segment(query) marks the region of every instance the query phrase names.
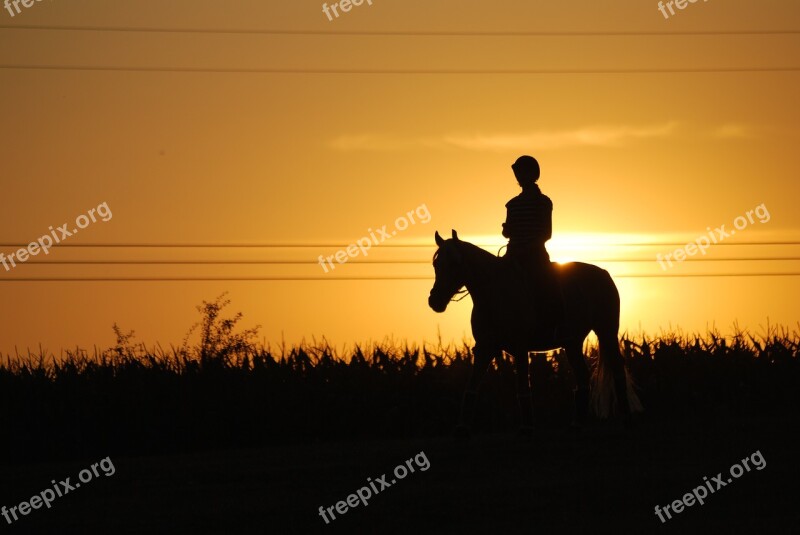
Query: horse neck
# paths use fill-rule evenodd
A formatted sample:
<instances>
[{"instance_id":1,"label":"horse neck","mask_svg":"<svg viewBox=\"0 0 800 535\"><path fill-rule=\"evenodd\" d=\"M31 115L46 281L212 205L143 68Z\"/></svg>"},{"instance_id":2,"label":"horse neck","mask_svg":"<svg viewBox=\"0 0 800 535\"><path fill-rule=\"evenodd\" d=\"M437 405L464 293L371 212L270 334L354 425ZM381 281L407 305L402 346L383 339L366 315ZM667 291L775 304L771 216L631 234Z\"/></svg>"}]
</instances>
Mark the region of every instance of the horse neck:
<instances>
[{"instance_id":1,"label":"horse neck","mask_svg":"<svg viewBox=\"0 0 800 535\"><path fill-rule=\"evenodd\" d=\"M497 262L498 258L486 251L468 242L462 242L461 250L464 258L465 263L468 267L467 280L467 287L471 293L479 290L488 283L491 272L497 268L498 264Z\"/></svg>"}]
</instances>

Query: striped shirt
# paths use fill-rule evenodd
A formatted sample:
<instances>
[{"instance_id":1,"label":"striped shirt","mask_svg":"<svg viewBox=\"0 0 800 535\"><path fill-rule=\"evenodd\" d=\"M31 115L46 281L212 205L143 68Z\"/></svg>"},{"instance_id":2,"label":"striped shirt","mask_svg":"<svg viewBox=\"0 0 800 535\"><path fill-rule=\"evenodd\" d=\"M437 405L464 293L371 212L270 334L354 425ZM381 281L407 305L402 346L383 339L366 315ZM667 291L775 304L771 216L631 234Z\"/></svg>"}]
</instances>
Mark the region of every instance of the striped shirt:
<instances>
[{"instance_id":1,"label":"striped shirt","mask_svg":"<svg viewBox=\"0 0 800 535\"><path fill-rule=\"evenodd\" d=\"M513 198L506 204L507 212L507 218L503 226L503 236L509 239L509 250L532 245L543 248L545 242L552 237L552 215L553 205L551 200L546 195L542 194L538 186L534 185L524 188L521 194Z\"/></svg>"}]
</instances>

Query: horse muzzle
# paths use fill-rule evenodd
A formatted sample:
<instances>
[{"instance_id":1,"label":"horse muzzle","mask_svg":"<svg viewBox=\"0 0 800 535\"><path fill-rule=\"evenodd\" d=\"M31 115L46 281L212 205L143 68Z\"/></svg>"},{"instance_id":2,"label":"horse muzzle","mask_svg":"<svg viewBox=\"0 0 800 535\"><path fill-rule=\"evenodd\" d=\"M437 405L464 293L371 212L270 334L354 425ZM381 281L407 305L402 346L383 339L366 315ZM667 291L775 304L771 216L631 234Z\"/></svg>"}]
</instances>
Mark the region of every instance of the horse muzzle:
<instances>
[{"instance_id":1,"label":"horse muzzle","mask_svg":"<svg viewBox=\"0 0 800 535\"><path fill-rule=\"evenodd\" d=\"M437 299L434 295L432 291L429 297L428 302L430 307L434 312L441 313L445 311L449 302L449 299Z\"/></svg>"}]
</instances>

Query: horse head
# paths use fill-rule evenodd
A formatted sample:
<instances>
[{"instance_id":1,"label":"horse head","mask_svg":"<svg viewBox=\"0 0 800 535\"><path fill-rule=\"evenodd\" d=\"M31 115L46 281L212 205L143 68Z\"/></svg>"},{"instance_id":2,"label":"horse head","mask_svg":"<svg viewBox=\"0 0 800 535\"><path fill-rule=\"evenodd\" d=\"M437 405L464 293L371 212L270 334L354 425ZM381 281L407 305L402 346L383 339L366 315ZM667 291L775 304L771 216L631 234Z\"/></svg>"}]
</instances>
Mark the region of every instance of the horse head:
<instances>
[{"instance_id":1,"label":"horse head","mask_svg":"<svg viewBox=\"0 0 800 535\"><path fill-rule=\"evenodd\" d=\"M428 304L435 312L440 313L445 311L448 304L456 294L466 283L463 262L463 255L460 249L461 242L456 231L452 229L452 239L444 240L437 231L435 237L438 248L433 258L433 265L435 272L435 281L429 295Z\"/></svg>"}]
</instances>

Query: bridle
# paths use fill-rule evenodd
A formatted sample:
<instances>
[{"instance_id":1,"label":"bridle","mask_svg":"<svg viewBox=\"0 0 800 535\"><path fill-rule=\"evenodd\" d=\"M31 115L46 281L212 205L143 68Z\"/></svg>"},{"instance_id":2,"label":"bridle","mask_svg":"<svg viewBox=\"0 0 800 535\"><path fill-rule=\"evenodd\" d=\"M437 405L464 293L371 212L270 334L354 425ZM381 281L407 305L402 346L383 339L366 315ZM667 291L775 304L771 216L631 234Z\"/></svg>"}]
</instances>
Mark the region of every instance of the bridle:
<instances>
[{"instance_id":1,"label":"bridle","mask_svg":"<svg viewBox=\"0 0 800 535\"><path fill-rule=\"evenodd\" d=\"M462 290L457 290L449 300L449 302L458 302L462 300L470 294L469 290L466 287ZM434 261L439 254L438 250L434 257ZM460 265L463 263L460 261L456 263ZM458 247L455 243L453 246ZM456 296L461 296L457 298Z\"/></svg>"}]
</instances>

